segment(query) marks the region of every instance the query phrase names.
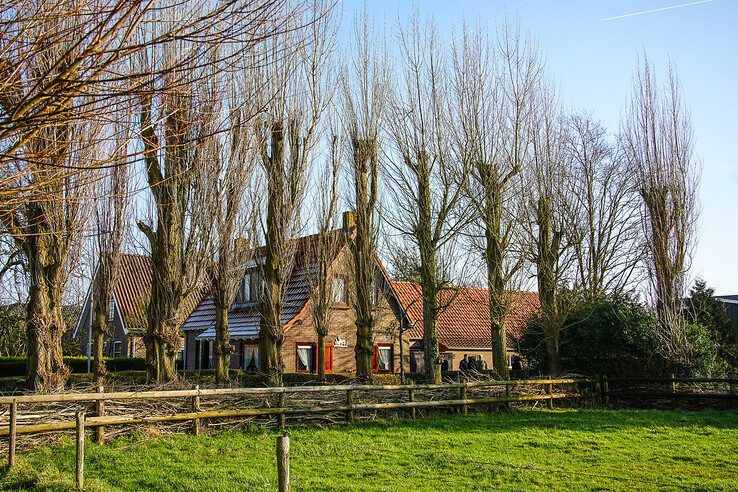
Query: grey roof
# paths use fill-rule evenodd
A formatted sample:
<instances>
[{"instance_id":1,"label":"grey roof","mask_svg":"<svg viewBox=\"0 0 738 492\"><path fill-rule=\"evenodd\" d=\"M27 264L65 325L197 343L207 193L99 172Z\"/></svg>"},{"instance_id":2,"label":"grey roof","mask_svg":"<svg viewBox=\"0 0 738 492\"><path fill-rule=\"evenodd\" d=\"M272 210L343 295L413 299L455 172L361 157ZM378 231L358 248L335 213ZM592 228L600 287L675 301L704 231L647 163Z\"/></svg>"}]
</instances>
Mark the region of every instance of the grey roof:
<instances>
[{"instance_id":1,"label":"grey roof","mask_svg":"<svg viewBox=\"0 0 738 492\"><path fill-rule=\"evenodd\" d=\"M309 300L310 286L308 271L315 268L315 263L309 259L314 257L308 253L315 246L317 235L301 237L298 241L297 251L295 257L295 265L286 286L281 317L283 325L291 322L300 312ZM261 318L256 303L247 305L235 305L230 309L228 317L230 337L234 339L251 339L258 338ZM215 339L215 307L211 296L207 296L201 301L182 326L182 331L195 330L206 330L196 338L201 339ZM335 233L343 239L337 242L336 255L346 243L343 235L339 229Z\"/></svg>"}]
</instances>

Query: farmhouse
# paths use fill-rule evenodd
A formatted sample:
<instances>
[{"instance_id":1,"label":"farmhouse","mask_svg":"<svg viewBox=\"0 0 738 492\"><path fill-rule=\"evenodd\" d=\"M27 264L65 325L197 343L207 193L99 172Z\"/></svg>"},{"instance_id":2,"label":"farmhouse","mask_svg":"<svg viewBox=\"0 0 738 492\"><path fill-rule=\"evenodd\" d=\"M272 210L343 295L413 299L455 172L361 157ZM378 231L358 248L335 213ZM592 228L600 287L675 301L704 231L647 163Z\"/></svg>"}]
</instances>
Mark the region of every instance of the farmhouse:
<instances>
[{"instance_id":1,"label":"farmhouse","mask_svg":"<svg viewBox=\"0 0 738 492\"><path fill-rule=\"evenodd\" d=\"M121 255L119 277L113 288L113 293L108 302L108 319L109 329L104 343L103 352L106 357L144 357L145 350L142 338L147 329L147 312L151 289L151 266L149 256L136 254L125 253ZM89 289L72 336L79 340L82 353L86 355L91 321L91 294ZM184 304L185 317L193 310L203 296L202 292L196 292L189 296ZM182 359L183 351L177 356Z\"/></svg>"},{"instance_id":2,"label":"farmhouse","mask_svg":"<svg viewBox=\"0 0 738 492\"><path fill-rule=\"evenodd\" d=\"M439 295L439 306L443 307L437 321L438 337L441 355L445 361L444 366L449 370L458 370L461 359L466 355L472 358L481 358L487 367L492 368L492 348L489 315L488 290L484 288L461 287L445 291ZM423 371L423 314L421 290L419 285L411 282L393 282L394 289L411 326L409 330L409 365L411 371ZM519 352L518 342L526 325L541 310L537 292L509 292L509 310L506 322L508 364L511 368L511 357Z\"/></svg>"},{"instance_id":3,"label":"farmhouse","mask_svg":"<svg viewBox=\"0 0 738 492\"><path fill-rule=\"evenodd\" d=\"M410 282L393 281L377 256L373 295L375 317L373 366L376 373L399 372L401 359L409 371L423 371L423 313L420 286ZM317 371L317 338L312 313L310 274L316 270L317 260L315 253L318 235L310 235L297 239L294 265L286 285L282 315L285 331L282 353L285 372L312 373ZM486 289L464 287L443 292L439 303L444 306L438 320L439 342L445 370L457 370L464 355L481 358L489 368L493 364ZM151 285L151 266L147 255L123 254L121 261L121 272L109 304L110 335L106 337L104 352L109 357L144 356L142 337L146 329L146 314ZM349 374L355 373L356 326L351 304L351 268L348 243L353 231L344 216L344 226L332 231L334 250L331 260L333 305L330 328L326 341L326 372ZM249 263L228 316L229 330L232 348L231 368L257 371L259 366L258 338L260 327L259 305L261 288L258 250L255 258ZM215 308L212 298L206 293L196 293L187 298L182 319L183 342L178 357L178 367L188 369L207 369L212 367L215 332ZM506 323L508 334L507 347L508 357L517 352L517 343L526 324L539 308L537 293L528 292L510 292L510 312ZM74 333L86 354L90 311L89 293Z\"/></svg>"},{"instance_id":4,"label":"farmhouse","mask_svg":"<svg viewBox=\"0 0 738 492\"><path fill-rule=\"evenodd\" d=\"M310 277L317 267L316 248L317 234L298 238L292 271L286 285L282 315L285 331L282 353L285 372L315 373L317 369L317 337L313 320ZM333 307L329 332L326 338L326 372L355 373L354 351L356 344L355 318L350 305L350 264L348 256L348 239L353 232L344 219L344 227L332 231L335 248L331 260ZM234 304L229 312L229 330L233 349L230 367L256 371L259 365L258 338L260 326L260 315L258 309L261 280L256 259L246 271ZM377 257L373 296L375 321L373 365L375 372L398 372L400 363L398 317L401 310L391 290L391 280ZM215 336L215 308L212 298L207 296L196 308L182 326L185 339L185 359L187 369L199 369L212 367L213 343Z\"/></svg>"}]
</instances>

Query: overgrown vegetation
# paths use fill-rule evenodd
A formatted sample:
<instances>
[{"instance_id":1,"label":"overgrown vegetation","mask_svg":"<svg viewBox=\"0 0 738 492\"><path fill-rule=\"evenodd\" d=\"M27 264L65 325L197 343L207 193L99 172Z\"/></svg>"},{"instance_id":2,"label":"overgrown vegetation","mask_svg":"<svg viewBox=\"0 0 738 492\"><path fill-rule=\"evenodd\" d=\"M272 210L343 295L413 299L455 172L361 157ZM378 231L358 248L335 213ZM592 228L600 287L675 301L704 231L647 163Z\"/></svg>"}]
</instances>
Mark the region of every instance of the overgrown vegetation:
<instances>
[{"instance_id":1,"label":"overgrown vegetation","mask_svg":"<svg viewBox=\"0 0 738 492\"><path fill-rule=\"evenodd\" d=\"M738 488L738 412L683 412L602 410L530 411L438 417L414 421L383 421L344 428L296 428L290 429L293 491L439 490L569 490L728 490ZM86 448L86 486L91 490L234 490L271 491L276 489L275 432L261 430L253 432L227 432L205 437L186 435L121 439L103 447L91 444ZM70 439L62 445L21 452L17 469L0 471L0 490L72 490L74 486L74 445Z\"/></svg>"},{"instance_id":2,"label":"overgrown vegetation","mask_svg":"<svg viewBox=\"0 0 738 492\"><path fill-rule=\"evenodd\" d=\"M657 377L670 375L701 377L724 377L736 370L736 334L720 302L712 298L712 290L699 280L685 304L685 330L688 358L674 357L662 348L659 337L659 321L655 311L628 294L606 294L576 297L564 320L560 345L561 364L565 372L588 375L604 374L613 377ZM547 358L544 334L539 317L530 323L521 342L521 350L528 361L530 372L535 373L547 373Z\"/></svg>"}]
</instances>

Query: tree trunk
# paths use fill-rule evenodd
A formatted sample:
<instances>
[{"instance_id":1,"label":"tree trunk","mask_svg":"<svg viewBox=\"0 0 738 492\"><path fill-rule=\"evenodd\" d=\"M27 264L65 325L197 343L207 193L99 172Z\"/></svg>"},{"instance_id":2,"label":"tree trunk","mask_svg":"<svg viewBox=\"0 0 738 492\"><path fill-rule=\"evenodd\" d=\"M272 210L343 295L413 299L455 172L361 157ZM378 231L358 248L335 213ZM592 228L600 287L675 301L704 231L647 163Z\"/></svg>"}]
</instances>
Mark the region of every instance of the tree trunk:
<instances>
[{"instance_id":1,"label":"tree trunk","mask_svg":"<svg viewBox=\"0 0 738 492\"><path fill-rule=\"evenodd\" d=\"M104 341L104 337L106 333L107 313L100 310L100 303L95 299L94 308L92 330L92 357L93 355L92 371L97 382L101 381L104 377L106 373L106 368L103 349Z\"/></svg>"},{"instance_id":2,"label":"tree trunk","mask_svg":"<svg viewBox=\"0 0 738 492\"><path fill-rule=\"evenodd\" d=\"M485 247L485 260L487 268L488 294L490 317L490 326L493 356L492 364L495 371L503 380L509 380L509 371L507 361L507 342L505 320L507 311L504 300L505 293L502 252L500 233L500 215L499 200L492 198L488 198L492 202L488 207L485 219L486 238Z\"/></svg>"},{"instance_id":3,"label":"tree trunk","mask_svg":"<svg viewBox=\"0 0 738 492\"><path fill-rule=\"evenodd\" d=\"M261 366L261 371L266 374L269 385L275 387L282 386L282 362L281 345L277 341L277 337L270 333L260 334L259 341L259 346Z\"/></svg>"},{"instance_id":4,"label":"tree trunk","mask_svg":"<svg viewBox=\"0 0 738 492\"><path fill-rule=\"evenodd\" d=\"M27 307L27 324L28 348L27 381L29 387L35 390L45 392L51 392L63 389L70 371L64 364L61 341L63 333L66 329L61 312L61 288L55 288L47 279L54 276L52 272L46 269L38 260L40 255L35 254L36 258L29 258L30 273L32 278L29 288L29 297Z\"/></svg>"},{"instance_id":5,"label":"tree trunk","mask_svg":"<svg viewBox=\"0 0 738 492\"><path fill-rule=\"evenodd\" d=\"M216 314L215 337L213 353L214 357L215 380L217 384L223 383L229 381L229 373L231 354L231 347L229 338L228 315L228 307L216 306Z\"/></svg>"},{"instance_id":6,"label":"tree trunk","mask_svg":"<svg viewBox=\"0 0 738 492\"><path fill-rule=\"evenodd\" d=\"M325 360L325 336L318 332L317 337L317 378L319 382L323 383L326 381L325 370L326 365Z\"/></svg>"},{"instance_id":7,"label":"tree trunk","mask_svg":"<svg viewBox=\"0 0 738 492\"><path fill-rule=\"evenodd\" d=\"M355 349L356 375L357 379L362 382L370 382L373 377L372 360L374 353L372 329L373 322L366 323L362 323L357 319L356 323L357 331L357 341Z\"/></svg>"},{"instance_id":8,"label":"tree trunk","mask_svg":"<svg viewBox=\"0 0 738 492\"><path fill-rule=\"evenodd\" d=\"M424 317L423 321L424 327L424 369L427 382L433 384L441 384L441 360L439 352L437 333L438 301L438 279L436 258L437 244L434 237L431 198L431 190L429 157L427 152L421 152L418 157L416 177L418 186L418 220L415 231L420 257L420 275Z\"/></svg>"},{"instance_id":9,"label":"tree trunk","mask_svg":"<svg viewBox=\"0 0 738 492\"><path fill-rule=\"evenodd\" d=\"M546 336L547 365L548 371L550 376L558 376L561 372L559 346L558 337L550 337Z\"/></svg>"}]
</instances>

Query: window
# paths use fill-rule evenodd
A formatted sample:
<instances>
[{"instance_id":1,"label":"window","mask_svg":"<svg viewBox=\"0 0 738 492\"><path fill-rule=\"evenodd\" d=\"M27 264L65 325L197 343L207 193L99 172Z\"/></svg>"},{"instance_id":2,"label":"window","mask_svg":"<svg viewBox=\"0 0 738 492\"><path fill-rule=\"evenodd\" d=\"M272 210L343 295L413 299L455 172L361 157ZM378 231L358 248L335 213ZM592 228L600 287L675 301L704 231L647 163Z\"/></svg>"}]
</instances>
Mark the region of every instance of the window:
<instances>
[{"instance_id":1,"label":"window","mask_svg":"<svg viewBox=\"0 0 738 492\"><path fill-rule=\"evenodd\" d=\"M121 352L122 342L118 340L117 340L113 342L113 356L114 358L121 357Z\"/></svg>"},{"instance_id":2,"label":"window","mask_svg":"<svg viewBox=\"0 0 738 492\"><path fill-rule=\"evenodd\" d=\"M236 300L236 304L244 304L255 303L259 301L262 287L260 272L257 270L249 270L244 276L241 282L241 285Z\"/></svg>"},{"instance_id":3,"label":"window","mask_svg":"<svg viewBox=\"0 0 738 492\"><path fill-rule=\"evenodd\" d=\"M372 281L371 290L371 305L376 306L378 302L379 295L379 283L377 277L374 277Z\"/></svg>"},{"instance_id":4,"label":"window","mask_svg":"<svg viewBox=\"0 0 738 492\"><path fill-rule=\"evenodd\" d=\"M307 372L314 373L316 368L315 359L315 344L309 343L304 344L300 343L296 345L296 372Z\"/></svg>"},{"instance_id":5,"label":"window","mask_svg":"<svg viewBox=\"0 0 738 492\"><path fill-rule=\"evenodd\" d=\"M374 345L374 356L372 362L373 370L375 373L388 372L392 372L393 362L393 348L391 344Z\"/></svg>"},{"instance_id":6,"label":"window","mask_svg":"<svg viewBox=\"0 0 738 492\"><path fill-rule=\"evenodd\" d=\"M341 277L334 277L332 284L332 291L333 299L334 303L341 304L348 304L348 294L347 290L346 279Z\"/></svg>"},{"instance_id":7,"label":"window","mask_svg":"<svg viewBox=\"0 0 738 492\"><path fill-rule=\"evenodd\" d=\"M108 303L108 321L111 322L114 320L115 308L115 301L114 296L111 295L111 296Z\"/></svg>"},{"instance_id":8,"label":"window","mask_svg":"<svg viewBox=\"0 0 738 492\"><path fill-rule=\"evenodd\" d=\"M212 342L207 340L197 341L196 350L197 369L207 369L212 368Z\"/></svg>"},{"instance_id":9,"label":"window","mask_svg":"<svg viewBox=\"0 0 738 492\"><path fill-rule=\"evenodd\" d=\"M241 351L242 369L249 371L255 372L259 370L259 354L258 345L252 344L241 344Z\"/></svg>"},{"instance_id":10,"label":"window","mask_svg":"<svg viewBox=\"0 0 738 492\"><path fill-rule=\"evenodd\" d=\"M179 364L184 362L185 354L185 345L184 340L183 340L179 350L176 355L176 360Z\"/></svg>"}]
</instances>

